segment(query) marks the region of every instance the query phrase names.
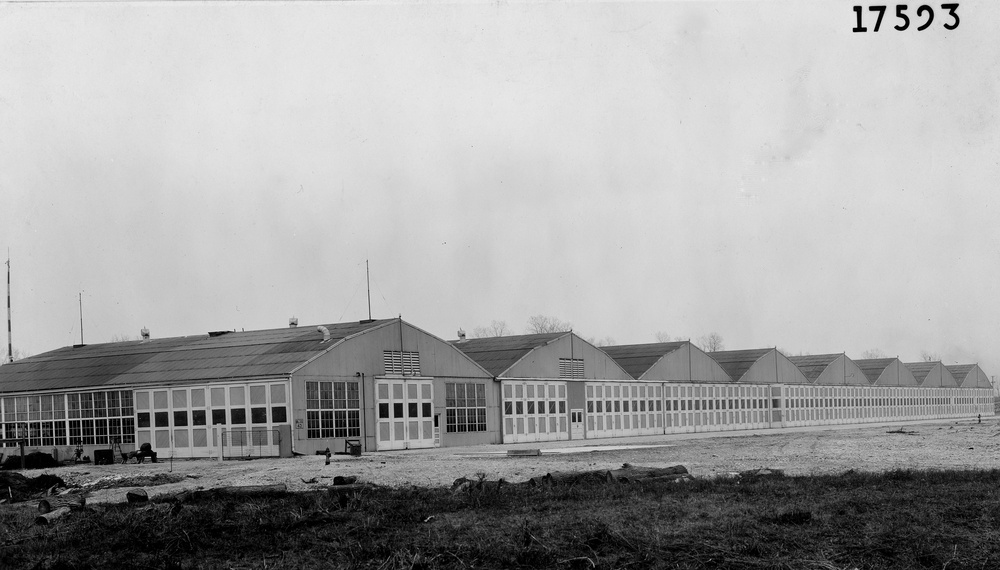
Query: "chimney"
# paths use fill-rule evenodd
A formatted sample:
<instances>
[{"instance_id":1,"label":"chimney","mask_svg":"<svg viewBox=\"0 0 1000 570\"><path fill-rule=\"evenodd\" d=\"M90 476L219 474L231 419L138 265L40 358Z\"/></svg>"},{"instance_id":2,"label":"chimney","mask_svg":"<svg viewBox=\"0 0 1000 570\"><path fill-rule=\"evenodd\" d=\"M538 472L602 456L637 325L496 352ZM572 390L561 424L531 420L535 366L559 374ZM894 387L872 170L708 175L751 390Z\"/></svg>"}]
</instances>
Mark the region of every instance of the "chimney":
<instances>
[{"instance_id":1,"label":"chimney","mask_svg":"<svg viewBox=\"0 0 1000 570\"><path fill-rule=\"evenodd\" d=\"M150 332L148 328L144 327L140 330L142 340L149 340L150 338Z\"/></svg>"},{"instance_id":2,"label":"chimney","mask_svg":"<svg viewBox=\"0 0 1000 570\"><path fill-rule=\"evenodd\" d=\"M464 330L460 328L457 332L459 342L460 341L462 341L466 340L466 334Z\"/></svg>"},{"instance_id":3,"label":"chimney","mask_svg":"<svg viewBox=\"0 0 1000 570\"><path fill-rule=\"evenodd\" d=\"M289 320L289 326L290 328L294 328L298 326L298 321L297 317L292 316Z\"/></svg>"},{"instance_id":4,"label":"chimney","mask_svg":"<svg viewBox=\"0 0 1000 570\"><path fill-rule=\"evenodd\" d=\"M326 326L319 325L321 326L317 326L317 331L322 333L323 335L323 341L321 342L326 342L331 339L330 338L330 333Z\"/></svg>"}]
</instances>

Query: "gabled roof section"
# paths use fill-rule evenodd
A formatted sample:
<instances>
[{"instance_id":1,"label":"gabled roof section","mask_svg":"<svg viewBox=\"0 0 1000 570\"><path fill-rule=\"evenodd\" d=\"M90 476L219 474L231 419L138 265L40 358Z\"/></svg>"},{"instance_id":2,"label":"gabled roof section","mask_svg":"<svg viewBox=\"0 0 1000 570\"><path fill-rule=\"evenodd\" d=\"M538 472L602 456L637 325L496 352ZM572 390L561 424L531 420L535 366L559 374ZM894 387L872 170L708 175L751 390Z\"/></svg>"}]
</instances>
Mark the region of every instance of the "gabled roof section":
<instances>
[{"instance_id":1,"label":"gabled roof section","mask_svg":"<svg viewBox=\"0 0 1000 570\"><path fill-rule=\"evenodd\" d=\"M916 362L914 363L904 363L905 367L911 372L919 384L923 384L931 372L941 364L938 362Z\"/></svg>"},{"instance_id":2,"label":"gabled roof section","mask_svg":"<svg viewBox=\"0 0 1000 570\"><path fill-rule=\"evenodd\" d=\"M0 367L0 393L68 389L105 386L136 385L169 382L183 382L281 376L290 374L297 368L345 339L394 322L395 319L321 325L330 333L327 341L316 325L254 331L219 332L202 335L67 347L23 359Z\"/></svg>"},{"instance_id":3,"label":"gabled roof section","mask_svg":"<svg viewBox=\"0 0 1000 570\"><path fill-rule=\"evenodd\" d=\"M571 333L572 332L562 332L469 339L448 341L496 378L512 367L531 352Z\"/></svg>"},{"instance_id":4,"label":"gabled roof section","mask_svg":"<svg viewBox=\"0 0 1000 570\"><path fill-rule=\"evenodd\" d=\"M969 387L978 387L978 382L977 375L972 373L977 372L978 365L972 364L967 364L963 365L957 365L945 366L946 369L952 374L959 386L966 387L967 380L973 380Z\"/></svg>"},{"instance_id":5,"label":"gabled roof section","mask_svg":"<svg viewBox=\"0 0 1000 570\"><path fill-rule=\"evenodd\" d=\"M895 358L882 358L880 359L863 359L854 361L868 379L871 384L875 383L887 368L898 360Z\"/></svg>"},{"instance_id":6,"label":"gabled roof section","mask_svg":"<svg viewBox=\"0 0 1000 570\"><path fill-rule=\"evenodd\" d=\"M775 350L774 348L768 348L766 349L760 349L725 351L711 352L707 354L716 361L734 381L738 382L759 359Z\"/></svg>"},{"instance_id":7,"label":"gabled roof section","mask_svg":"<svg viewBox=\"0 0 1000 570\"><path fill-rule=\"evenodd\" d=\"M980 368L978 364L966 364L962 365L957 365L945 366L945 369L952 375L955 380L957 385L963 388L993 388L986 373Z\"/></svg>"},{"instance_id":8,"label":"gabled roof section","mask_svg":"<svg viewBox=\"0 0 1000 570\"><path fill-rule=\"evenodd\" d=\"M599 347L633 377L638 380L658 362L667 355L681 349L687 341L677 342L657 343L611 346Z\"/></svg>"},{"instance_id":9,"label":"gabled roof section","mask_svg":"<svg viewBox=\"0 0 1000 570\"><path fill-rule=\"evenodd\" d=\"M827 368L843 355L841 354L825 354L822 355L787 356L787 357L802 373L810 383L815 383Z\"/></svg>"}]
</instances>

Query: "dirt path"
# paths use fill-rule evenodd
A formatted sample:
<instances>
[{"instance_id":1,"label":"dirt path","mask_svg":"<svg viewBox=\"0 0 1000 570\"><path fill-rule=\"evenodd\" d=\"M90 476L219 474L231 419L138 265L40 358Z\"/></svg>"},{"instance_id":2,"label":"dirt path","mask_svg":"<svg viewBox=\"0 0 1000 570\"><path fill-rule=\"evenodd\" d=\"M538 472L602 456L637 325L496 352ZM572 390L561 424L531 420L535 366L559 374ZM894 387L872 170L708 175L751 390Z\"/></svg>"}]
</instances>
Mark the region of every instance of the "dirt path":
<instances>
[{"instance_id":1,"label":"dirt path","mask_svg":"<svg viewBox=\"0 0 1000 570\"><path fill-rule=\"evenodd\" d=\"M735 434L653 436L594 441L544 443L371 453L359 457L335 456L328 467L323 456L237 461L187 460L153 464L100 466L84 465L26 472L29 477L50 472L72 485L90 486L117 482L128 486L133 477L162 475L161 479L177 479L172 483L145 487L151 496L187 489L283 483L291 490L314 489L332 485L334 475L355 475L362 481L383 485L449 486L457 477L474 477L481 473L490 479L503 478L514 483L555 471L619 468L624 462L646 466L685 465L695 477L708 477L764 467L783 470L790 475L841 473L850 469L875 472L901 468L934 469L988 469L1000 467L1000 421L992 418L978 425L975 420L902 425L903 433L897 433L901 424L845 428L808 428L775 432L768 430ZM92 491L89 503L123 502L127 487ZM507 457L506 449L542 449L543 455L528 457ZM599 449L576 453L554 453L570 447Z\"/></svg>"}]
</instances>

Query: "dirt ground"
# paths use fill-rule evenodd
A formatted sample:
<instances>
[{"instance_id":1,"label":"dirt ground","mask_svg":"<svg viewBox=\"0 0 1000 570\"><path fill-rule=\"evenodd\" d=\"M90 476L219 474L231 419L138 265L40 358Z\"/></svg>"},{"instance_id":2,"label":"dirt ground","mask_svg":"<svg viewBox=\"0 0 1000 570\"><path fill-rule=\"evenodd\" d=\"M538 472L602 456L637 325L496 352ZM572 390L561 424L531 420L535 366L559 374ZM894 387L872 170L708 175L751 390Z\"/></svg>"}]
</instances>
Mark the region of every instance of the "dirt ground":
<instances>
[{"instance_id":1,"label":"dirt ground","mask_svg":"<svg viewBox=\"0 0 1000 570\"><path fill-rule=\"evenodd\" d=\"M287 459L262 459L245 461L175 460L164 459L156 464L96 466L80 465L24 472L28 478L48 473L61 477L67 484L91 489L87 503L123 502L131 481L173 480L177 482L143 487L151 497L184 489L208 489L217 487L284 483L290 491L332 487L334 475L357 476L359 481L388 486L450 486L456 478L484 475L488 478L519 482L554 471L614 469L627 462L639 466L684 465L694 477L713 477L758 468L782 469L787 475L834 474L850 470L876 472L903 468L926 469L991 469L1000 467L1000 419L984 418L982 423L972 420L807 428L726 433L654 436L571 442L557 442L366 453L360 457L335 456L327 467L324 456L303 456ZM540 456L506 456L507 449L541 449Z\"/></svg>"}]
</instances>

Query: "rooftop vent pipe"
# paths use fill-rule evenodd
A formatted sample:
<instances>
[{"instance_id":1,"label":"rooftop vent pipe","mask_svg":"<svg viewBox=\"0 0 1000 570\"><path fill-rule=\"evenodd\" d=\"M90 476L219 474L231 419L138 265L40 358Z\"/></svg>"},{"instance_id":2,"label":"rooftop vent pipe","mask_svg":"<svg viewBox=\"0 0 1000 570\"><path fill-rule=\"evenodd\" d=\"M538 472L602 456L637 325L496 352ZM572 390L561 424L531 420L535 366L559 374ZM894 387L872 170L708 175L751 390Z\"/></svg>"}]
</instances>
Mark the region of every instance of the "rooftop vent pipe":
<instances>
[{"instance_id":1,"label":"rooftop vent pipe","mask_svg":"<svg viewBox=\"0 0 1000 570\"><path fill-rule=\"evenodd\" d=\"M466 340L466 334L464 330L460 328L457 332L458 338L461 342L462 341Z\"/></svg>"},{"instance_id":2,"label":"rooftop vent pipe","mask_svg":"<svg viewBox=\"0 0 1000 570\"><path fill-rule=\"evenodd\" d=\"M298 321L297 317L292 316L289 320L289 326L290 328L294 328L298 326Z\"/></svg>"},{"instance_id":3,"label":"rooftop vent pipe","mask_svg":"<svg viewBox=\"0 0 1000 570\"><path fill-rule=\"evenodd\" d=\"M327 342L330 338L330 333L327 327L320 325L321 326L317 326L317 331L322 333L323 335L323 341L321 342Z\"/></svg>"},{"instance_id":4,"label":"rooftop vent pipe","mask_svg":"<svg viewBox=\"0 0 1000 570\"><path fill-rule=\"evenodd\" d=\"M140 332L141 332L141 336L142 340L149 340L150 338L150 332L148 328L144 327L143 327Z\"/></svg>"}]
</instances>

